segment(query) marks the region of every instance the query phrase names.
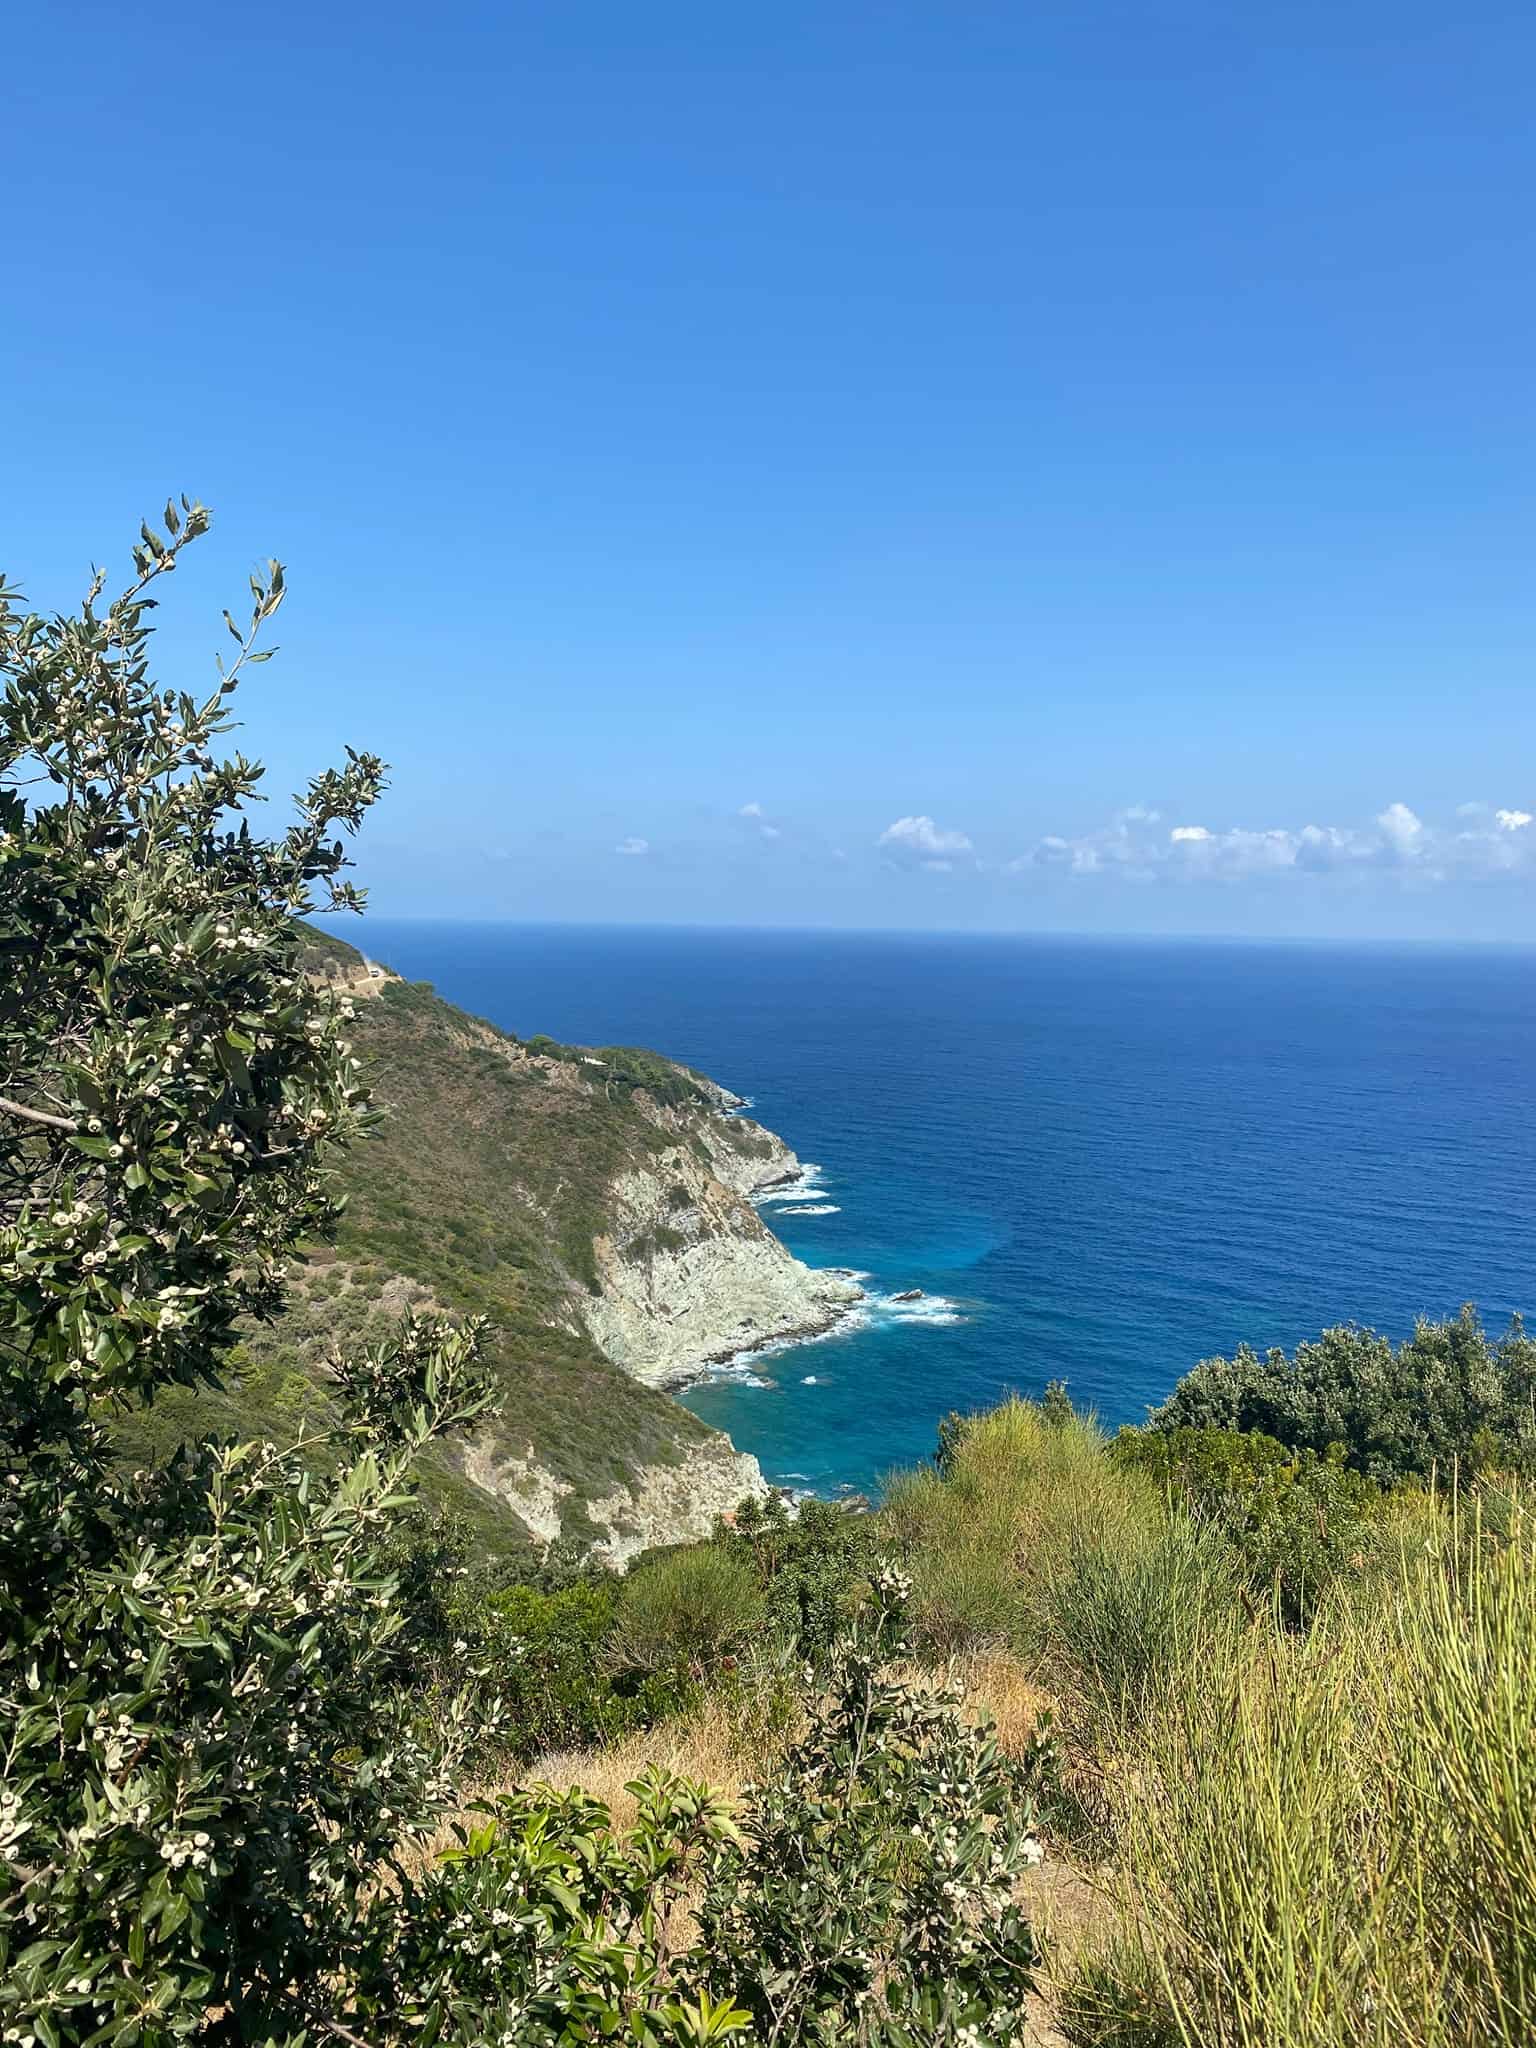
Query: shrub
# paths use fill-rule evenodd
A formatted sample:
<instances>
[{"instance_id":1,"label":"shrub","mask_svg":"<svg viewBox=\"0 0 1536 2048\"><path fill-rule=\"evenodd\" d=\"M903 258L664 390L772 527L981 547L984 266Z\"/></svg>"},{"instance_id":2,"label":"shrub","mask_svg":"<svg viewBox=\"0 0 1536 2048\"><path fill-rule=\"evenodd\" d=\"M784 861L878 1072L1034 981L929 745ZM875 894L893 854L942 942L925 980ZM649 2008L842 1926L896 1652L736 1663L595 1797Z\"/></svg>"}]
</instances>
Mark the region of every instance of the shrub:
<instances>
[{"instance_id":1,"label":"shrub","mask_svg":"<svg viewBox=\"0 0 1536 2048\"><path fill-rule=\"evenodd\" d=\"M657 2048L732 2038L847 2048L1002 2048L1018 2036L1035 1948L1012 1897L1015 1879L1040 1854L1030 1826L1028 1770L1005 1763L987 1733L967 1725L949 1697L896 1685L880 1675L898 1651L899 1585L885 1583L876 1608L841 1646L806 1735L765 1785L747 1790L734 1816L699 1784L653 1773L630 1788L639 1806L634 1827L615 1835L605 1809L578 1790L558 1798L539 1788L498 1799L441 1860L376 1901L372 1949L358 1974L352 2005L370 2041L618 2039ZM698 1938L688 1940L684 1902L693 1897Z\"/></svg>"},{"instance_id":2,"label":"shrub","mask_svg":"<svg viewBox=\"0 0 1536 2048\"><path fill-rule=\"evenodd\" d=\"M1037 1951L1013 1897L1017 1879L1042 1854L1032 1831L1033 1767L1004 1760L990 1731L967 1723L953 1694L915 1690L884 1675L905 1646L897 1630L907 1582L888 1570L876 1581L876 1604L835 1657L827 1693L813 1704L809 1730L767 1782L750 1792L738 1817L740 1842L720 1845L698 1909L701 1951L768 2041L911 2043L1011 2043L1021 2029Z\"/></svg>"},{"instance_id":3,"label":"shrub","mask_svg":"<svg viewBox=\"0 0 1536 2048\"><path fill-rule=\"evenodd\" d=\"M678 1670L614 1670L606 1648L620 1600L618 1580L594 1574L548 1594L524 1585L460 1601L448 1617L456 1629L442 1666L442 1685L451 1690L470 1669L500 1705L504 1741L512 1756L526 1760L548 1750L608 1743L679 1708L688 1698L688 1687Z\"/></svg>"},{"instance_id":4,"label":"shrub","mask_svg":"<svg viewBox=\"0 0 1536 2048\"><path fill-rule=\"evenodd\" d=\"M1232 1544L1256 1593L1272 1595L1289 1625L1303 1623L1335 1580L1358 1575L1378 1553L1384 1500L1382 1488L1346 1467L1341 1445L1324 1455L1308 1450L1293 1451L1263 1434L1213 1428L1176 1427L1157 1430L1121 1430L1109 1453L1119 1468L1144 1473L1197 1520L1218 1529Z\"/></svg>"},{"instance_id":5,"label":"shrub","mask_svg":"<svg viewBox=\"0 0 1536 2048\"><path fill-rule=\"evenodd\" d=\"M1116 1472L1104 1457L1104 1440L1090 1416L1049 1414L1037 1403L1013 1398L986 1415L950 1419L942 1431L939 1469L905 1475L891 1483L881 1520L913 1574L913 1631L918 1644L930 1654L947 1655L1004 1643L1029 1656L1041 1650L1041 1592L1050 1569L1086 1531L1102 1541L1123 1526L1155 1520L1159 1510L1155 1490L1138 1476Z\"/></svg>"},{"instance_id":6,"label":"shrub","mask_svg":"<svg viewBox=\"0 0 1536 2048\"><path fill-rule=\"evenodd\" d=\"M1350 1468L1386 1485L1403 1477L1448 1477L1457 1465L1470 1472L1496 1464L1523 1471L1536 1466L1536 1346L1517 1317L1498 1344L1490 1344L1474 1310L1468 1306L1455 1321L1418 1323L1413 1338L1397 1347L1377 1332L1348 1325L1329 1329L1315 1342L1298 1345L1293 1358L1274 1348L1262 1358L1245 1345L1230 1359L1212 1358L1195 1366L1151 1419L1153 1428L1208 1427L1261 1432L1291 1449L1325 1454L1338 1443Z\"/></svg>"},{"instance_id":7,"label":"shrub","mask_svg":"<svg viewBox=\"0 0 1536 2048\"><path fill-rule=\"evenodd\" d=\"M885 1548L875 1517L816 1500L803 1501L793 1516L776 1494L764 1502L748 1500L738 1509L733 1530L725 1530L719 1539L728 1549L748 1558L762 1586L768 1623L776 1638L802 1658L822 1660L846 1629Z\"/></svg>"},{"instance_id":8,"label":"shrub","mask_svg":"<svg viewBox=\"0 0 1536 2048\"><path fill-rule=\"evenodd\" d=\"M672 1552L637 1565L623 1581L606 1653L611 1670L641 1676L683 1675L698 1683L717 1674L725 1663L762 1635L767 1611L758 1578L749 1561L721 1545L705 1544Z\"/></svg>"},{"instance_id":9,"label":"shrub","mask_svg":"<svg viewBox=\"0 0 1536 2048\"><path fill-rule=\"evenodd\" d=\"M1075 1533L1064 1557L1050 1570L1043 1588L1043 1626L1048 1646L1048 1666L1073 1704L1081 1731L1101 1757L1124 1743L1161 1696L1172 1675L1199 1661L1211 1639L1229 1624L1234 1608L1235 1583L1226 1544L1182 1514L1170 1514L1150 1526L1130 1525L1106 1540L1102 1531L1086 1528Z\"/></svg>"},{"instance_id":10,"label":"shrub","mask_svg":"<svg viewBox=\"0 0 1536 2048\"><path fill-rule=\"evenodd\" d=\"M0 1038L0 1620L0 2024L10 2040L171 2043L223 2008L232 2035L292 2033L295 1984L324 2000L398 1843L445 1797L455 1735L425 1727L391 1682L401 1621L381 1543L422 1448L484 1406L476 1332L410 1317L395 1336L334 1360L330 1442L205 1444L125 1474L114 1465L104 1414L143 1411L168 1390L216 1384L239 1317L269 1315L282 1301L284 1260L335 1220L326 1149L370 1128L344 1000L305 981L294 911L356 904L337 828L353 829L382 786L382 764L366 754L313 781L275 842L233 824L260 772L241 757L214 764L228 697L284 590L279 566L253 580L254 606L233 664L202 698L160 690L147 674L151 591L208 523L205 511L168 505L163 536L146 527L130 589L101 609L99 575L79 615L44 621L0 594Z\"/></svg>"}]
</instances>

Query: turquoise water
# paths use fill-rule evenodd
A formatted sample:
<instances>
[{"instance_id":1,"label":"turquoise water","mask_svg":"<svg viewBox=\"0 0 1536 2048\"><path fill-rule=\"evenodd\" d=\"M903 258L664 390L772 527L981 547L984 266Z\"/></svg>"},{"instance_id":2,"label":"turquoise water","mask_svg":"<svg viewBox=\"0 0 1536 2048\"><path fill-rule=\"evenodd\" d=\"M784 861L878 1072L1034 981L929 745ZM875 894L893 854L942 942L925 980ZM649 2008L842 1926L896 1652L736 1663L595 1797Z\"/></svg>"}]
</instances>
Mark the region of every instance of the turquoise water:
<instances>
[{"instance_id":1,"label":"turquoise water","mask_svg":"<svg viewBox=\"0 0 1536 2048\"><path fill-rule=\"evenodd\" d=\"M1332 1321L1354 1318L1399 1333L1475 1299L1491 1324L1536 1301L1532 1285L1536 952L412 924L369 922L364 935L377 956L509 1029L575 1041L644 1043L701 1067L754 1101L754 1113L821 1169L809 1188L762 1211L799 1257L868 1274L869 1311L836 1336L751 1359L686 1397L785 1484L870 1490L891 1467L928 1456L940 1414L1062 1377L1108 1421L1137 1420L1197 1358L1247 1342L1289 1346ZM903 1307L889 1296L916 1286L925 1300Z\"/></svg>"}]
</instances>

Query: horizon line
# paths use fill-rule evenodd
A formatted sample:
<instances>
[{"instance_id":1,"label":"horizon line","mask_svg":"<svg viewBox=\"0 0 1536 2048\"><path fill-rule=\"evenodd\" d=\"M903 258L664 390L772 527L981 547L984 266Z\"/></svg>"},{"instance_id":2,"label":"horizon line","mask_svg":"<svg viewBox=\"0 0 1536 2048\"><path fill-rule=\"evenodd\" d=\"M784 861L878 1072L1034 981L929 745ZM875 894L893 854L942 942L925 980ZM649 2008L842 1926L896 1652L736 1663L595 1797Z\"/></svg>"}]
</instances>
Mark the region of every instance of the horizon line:
<instances>
[{"instance_id":1,"label":"horizon line","mask_svg":"<svg viewBox=\"0 0 1536 2048\"><path fill-rule=\"evenodd\" d=\"M1095 944L1187 944L1201 946L1309 946L1536 952L1536 934L1529 938L1384 934L1281 934L1067 930L1020 927L833 926L694 920L625 920L430 913L365 913L359 923L552 931L717 934L790 937L1046 941ZM332 926L333 935L341 937L345 927ZM311 917L333 914L316 910Z\"/></svg>"}]
</instances>

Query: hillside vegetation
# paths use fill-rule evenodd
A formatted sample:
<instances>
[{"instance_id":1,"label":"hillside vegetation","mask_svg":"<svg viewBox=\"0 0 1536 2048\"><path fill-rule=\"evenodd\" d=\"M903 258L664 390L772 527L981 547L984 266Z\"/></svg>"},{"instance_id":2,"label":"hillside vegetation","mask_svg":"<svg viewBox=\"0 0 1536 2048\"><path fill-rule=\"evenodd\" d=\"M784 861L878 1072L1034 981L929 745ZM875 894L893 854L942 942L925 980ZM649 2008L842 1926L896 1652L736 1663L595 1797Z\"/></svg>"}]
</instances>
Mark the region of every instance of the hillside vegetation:
<instances>
[{"instance_id":1,"label":"hillside vegetation","mask_svg":"<svg viewBox=\"0 0 1536 2048\"><path fill-rule=\"evenodd\" d=\"M1106 2047L1445 2048L1530 2041L1536 2000L1536 1533L1517 1478L1491 1470L1471 1484L1355 1481L1343 1440L1322 1460L1251 1434L1175 1423L1108 1437L1059 1394L950 1422L934 1467L901 1478L876 1516L814 1508L797 1528L770 1512L630 1575L590 1664L597 1688L623 1665L612 1646L643 1621L651 1671L670 1670L674 1695L657 1727L604 1742L592 1718L554 1730L531 1775L595 1787L624 1806L623 1783L653 1758L735 1789L792 1737L804 1705L786 1660L817 1659L880 1570L896 1565L908 1580L908 1670L966 1686L972 1714L993 1719L1037 1786L1044 1860L1018 1893L1045 1942L1045 1969L1024 2038ZM1421 1330L1421 1345L1444 1344L1474 1323ZM472 1602L456 1625L475 1630Z\"/></svg>"},{"instance_id":2,"label":"hillside vegetation","mask_svg":"<svg viewBox=\"0 0 1536 2048\"><path fill-rule=\"evenodd\" d=\"M495 1471L508 1460L548 1477L565 1543L580 1550L604 1532L589 1521L588 1505L654 1467L676 1465L687 1448L721 1443L719 1436L669 1397L641 1384L606 1359L573 1306L579 1291L596 1286L592 1244L609 1225L610 1188L624 1170L658 1159L681 1135L646 1114L636 1094L666 1105L680 1122L708 1119L714 1139L748 1152L761 1144L753 1126L718 1116L723 1090L657 1055L631 1048L573 1049L539 1037L525 1042L366 961L354 947L311 927L304 936L306 971L351 1006L347 1030L383 1115L341 1166L346 1205L331 1243L314 1244L294 1270L287 1307L274 1323L246 1328L216 1391L167 1397L121 1432L132 1455L208 1432L282 1433L304 1416L321 1423L334 1413L326 1365L335 1350L378 1340L408 1305L486 1317L486 1347L498 1390L494 1414L479 1426L469 1458L460 1444L434 1447L423 1471L428 1497L471 1522L482 1547L511 1555L527 1547L525 1525L493 1488ZM493 1480L476 1486L465 1467Z\"/></svg>"}]
</instances>

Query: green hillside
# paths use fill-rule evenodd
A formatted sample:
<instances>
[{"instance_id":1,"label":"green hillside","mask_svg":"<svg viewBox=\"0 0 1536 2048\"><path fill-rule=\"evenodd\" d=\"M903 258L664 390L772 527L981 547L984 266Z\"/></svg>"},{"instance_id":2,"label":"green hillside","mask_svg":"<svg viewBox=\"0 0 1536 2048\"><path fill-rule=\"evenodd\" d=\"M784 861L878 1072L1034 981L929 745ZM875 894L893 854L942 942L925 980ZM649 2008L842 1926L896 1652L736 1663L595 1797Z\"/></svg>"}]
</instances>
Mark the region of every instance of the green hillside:
<instances>
[{"instance_id":1,"label":"green hillside","mask_svg":"<svg viewBox=\"0 0 1536 2048\"><path fill-rule=\"evenodd\" d=\"M339 1168L349 1202L336 1244L315 1247L294 1277L290 1307L277 1323L248 1331L222 1393L166 1395L130 1428L133 1449L164 1448L173 1437L231 1430L288 1434L300 1416L326 1414L325 1360L331 1349L379 1336L413 1300L489 1317L501 1405L479 1447L493 1460L528 1453L570 1493L560 1502L564 1536L591 1539L586 1505L649 1466L669 1464L713 1432L669 1397L634 1381L605 1359L581 1323L574 1302L593 1281L592 1238L604 1228L604 1195L615 1174L677 1143L635 1103L639 1089L683 1115L713 1113L719 1093L700 1077L650 1052L608 1047L598 1056L545 1039L521 1041L441 1000L429 987L370 970L357 950L317 931L310 941L310 971L345 985L357 998L352 1044L371 1076L382 1118L377 1133ZM526 1531L502 1502L466 1479L456 1451L425 1474L429 1493L470 1518L494 1549L522 1544Z\"/></svg>"}]
</instances>

